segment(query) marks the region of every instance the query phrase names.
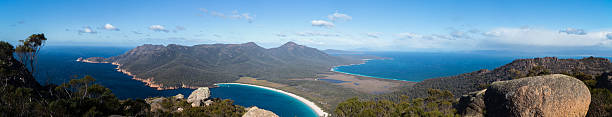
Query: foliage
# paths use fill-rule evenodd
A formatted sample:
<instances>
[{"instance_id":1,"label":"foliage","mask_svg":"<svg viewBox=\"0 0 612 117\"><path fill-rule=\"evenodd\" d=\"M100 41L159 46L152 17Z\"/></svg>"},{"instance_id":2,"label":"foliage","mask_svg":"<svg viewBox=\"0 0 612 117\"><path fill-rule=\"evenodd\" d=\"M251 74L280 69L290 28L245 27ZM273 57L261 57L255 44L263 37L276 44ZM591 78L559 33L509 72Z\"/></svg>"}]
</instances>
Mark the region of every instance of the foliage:
<instances>
[{"instance_id":1,"label":"foliage","mask_svg":"<svg viewBox=\"0 0 612 117\"><path fill-rule=\"evenodd\" d=\"M198 116L201 117L239 117L243 115L246 111L244 107L236 105L233 105L233 101L228 99L222 100L218 100L218 99L213 102L216 102L208 106L199 107L187 108L180 113L176 113L175 116L194 117Z\"/></svg>"},{"instance_id":2,"label":"foliage","mask_svg":"<svg viewBox=\"0 0 612 117\"><path fill-rule=\"evenodd\" d=\"M589 109L587 115L587 116L591 117L595 117L612 116L612 94L610 90L602 88L593 88L595 89L591 89L591 104L589 105Z\"/></svg>"},{"instance_id":3,"label":"foliage","mask_svg":"<svg viewBox=\"0 0 612 117\"><path fill-rule=\"evenodd\" d=\"M407 97L405 95L400 102L396 103L388 100L368 101L361 101L357 98L352 98L347 100L343 102L338 105L334 112L334 116L345 117L371 117L375 116L380 117L413 117L417 116L438 117L445 116L443 117L448 117L459 116L455 114L456 110L451 106L455 103L454 97L452 93L448 91L444 91L436 89L428 89L428 97L424 98L416 98L411 100Z\"/></svg>"},{"instance_id":4,"label":"foliage","mask_svg":"<svg viewBox=\"0 0 612 117\"><path fill-rule=\"evenodd\" d=\"M37 56L40 50L46 41L48 39L42 33L40 34L33 34L26 39L24 40L19 40L22 44L17 46L15 50L15 51L20 59L21 62L27 65L30 65L30 72L34 73L35 69L35 63L37 59Z\"/></svg>"}]
</instances>

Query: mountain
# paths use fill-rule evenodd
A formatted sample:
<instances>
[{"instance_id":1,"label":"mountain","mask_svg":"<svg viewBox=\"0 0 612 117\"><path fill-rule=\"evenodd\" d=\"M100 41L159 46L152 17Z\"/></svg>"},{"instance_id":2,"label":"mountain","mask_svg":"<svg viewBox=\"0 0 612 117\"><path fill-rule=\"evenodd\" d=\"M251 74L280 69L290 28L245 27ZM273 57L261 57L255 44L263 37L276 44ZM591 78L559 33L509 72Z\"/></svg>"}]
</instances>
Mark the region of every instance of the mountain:
<instances>
[{"instance_id":1,"label":"mountain","mask_svg":"<svg viewBox=\"0 0 612 117\"><path fill-rule=\"evenodd\" d=\"M273 81L283 80L289 78L295 78L316 77L317 74L327 72L331 67L344 64L359 63L361 60L332 56L313 48L289 42L279 47L267 49L259 46L252 42L241 44L205 44L190 46L186 46L171 44L166 46L146 44L135 48L121 55L108 58L101 59L97 57L88 58L82 61L91 62L111 63L119 65L118 69L123 72L147 83L153 87L158 87L162 89L169 88L201 86L210 86L216 83L236 81L240 77L250 77L261 78Z\"/></svg>"}]
</instances>

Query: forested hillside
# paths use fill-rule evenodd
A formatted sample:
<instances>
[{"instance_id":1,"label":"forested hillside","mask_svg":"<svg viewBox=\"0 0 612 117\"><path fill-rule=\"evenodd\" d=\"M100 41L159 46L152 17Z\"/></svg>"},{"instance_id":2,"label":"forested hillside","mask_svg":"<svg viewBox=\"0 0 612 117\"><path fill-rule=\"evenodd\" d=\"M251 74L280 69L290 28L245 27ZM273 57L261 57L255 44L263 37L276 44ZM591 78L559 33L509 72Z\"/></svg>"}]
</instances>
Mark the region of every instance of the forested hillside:
<instances>
[{"instance_id":1,"label":"forested hillside","mask_svg":"<svg viewBox=\"0 0 612 117\"><path fill-rule=\"evenodd\" d=\"M121 55L104 59L95 56L84 60L95 62L104 62L120 64L119 68L128 71L137 78L148 79L150 78L157 83L164 84L164 87L179 87L183 85L192 86L210 86L215 83L226 82L231 82L239 79L239 77L249 77L260 78L272 81L283 82L288 78L298 78L315 77L318 73L327 72L332 66L360 62L360 60L333 56L327 54L316 49L290 42L276 48L265 49L252 42L241 44L205 44L190 46L184 46L171 44L166 46L160 45L143 45L135 48Z\"/></svg>"}]
</instances>

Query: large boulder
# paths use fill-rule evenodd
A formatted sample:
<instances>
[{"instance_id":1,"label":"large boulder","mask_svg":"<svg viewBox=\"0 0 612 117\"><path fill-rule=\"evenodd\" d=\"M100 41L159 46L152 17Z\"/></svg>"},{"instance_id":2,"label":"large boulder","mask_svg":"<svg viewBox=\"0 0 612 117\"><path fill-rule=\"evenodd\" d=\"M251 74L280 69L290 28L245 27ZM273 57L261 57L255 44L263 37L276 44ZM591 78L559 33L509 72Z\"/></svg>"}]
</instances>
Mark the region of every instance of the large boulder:
<instances>
[{"instance_id":1,"label":"large boulder","mask_svg":"<svg viewBox=\"0 0 612 117\"><path fill-rule=\"evenodd\" d=\"M184 95L180 94L176 94L178 95L174 96L175 99L184 99Z\"/></svg>"},{"instance_id":2,"label":"large boulder","mask_svg":"<svg viewBox=\"0 0 612 117\"><path fill-rule=\"evenodd\" d=\"M484 89L484 90L472 92L466 95L463 95L460 99L458 104L457 105L457 110L462 116L467 117L484 117L485 109L484 95L487 89Z\"/></svg>"},{"instance_id":3,"label":"large boulder","mask_svg":"<svg viewBox=\"0 0 612 117\"><path fill-rule=\"evenodd\" d=\"M192 107L196 107L201 106L203 101L204 101L210 97L210 91L208 87L201 87L197 89L190 94L187 100L188 103L191 103Z\"/></svg>"},{"instance_id":4,"label":"large boulder","mask_svg":"<svg viewBox=\"0 0 612 117\"><path fill-rule=\"evenodd\" d=\"M487 116L510 116L531 117L538 116L549 117L572 116L579 116L584 117L588 110L591 99L589 90L586 85L577 79L569 76L558 74L549 75L523 78L514 80L493 82L487 90L484 97L486 108L486 112Z\"/></svg>"},{"instance_id":5,"label":"large boulder","mask_svg":"<svg viewBox=\"0 0 612 117\"><path fill-rule=\"evenodd\" d=\"M253 107L247 108L246 107L247 112L241 117L279 117L279 116L272 112L267 110L261 109L257 108L259 107L254 106Z\"/></svg>"},{"instance_id":6,"label":"large boulder","mask_svg":"<svg viewBox=\"0 0 612 117\"><path fill-rule=\"evenodd\" d=\"M164 108L163 107L161 103L165 100L167 99L163 97L157 97L155 98L149 98L145 99L146 103L148 103L150 106L150 110L151 112L164 111L168 111L168 109Z\"/></svg>"}]
</instances>

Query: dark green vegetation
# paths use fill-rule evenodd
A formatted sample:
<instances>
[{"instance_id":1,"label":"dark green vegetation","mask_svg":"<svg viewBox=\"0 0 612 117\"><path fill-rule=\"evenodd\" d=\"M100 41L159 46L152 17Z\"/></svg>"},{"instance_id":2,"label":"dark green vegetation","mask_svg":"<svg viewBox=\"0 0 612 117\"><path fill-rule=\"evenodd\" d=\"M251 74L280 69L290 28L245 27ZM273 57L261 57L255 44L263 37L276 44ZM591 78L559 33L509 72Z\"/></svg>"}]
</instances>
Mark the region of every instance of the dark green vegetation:
<instances>
[{"instance_id":1,"label":"dark green vegetation","mask_svg":"<svg viewBox=\"0 0 612 117\"><path fill-rule=\"evenodd\" d=\"M424 98L418 98L410 99L407 97L403 97L398 103L387 100L369 101L361 101L357 98L352 98L341 103L337 106L334 112L334 116L345 117L415 117L419 116L434 117L449 117L458 116L453 106L456 102L452 93L448 91L443 91L435 89L428 89L428 97Z\"/></svg>"},{"instance_id":2,"label":"dark green vegetation","mask_svg":"<svg viewBox=\"0 0 612 117\"><path fill-rule=\"evenodd\" d=\"M149 115L160 116L169 116L192 117L241 117L246 111L244 107L237 105L233 105L233 101L228 99L223 100L216 98L211 100L215 102L208 106L193 107L184 99L178 99L174 97L168 98L149 98L152 99L161 99L160 107L153 108L154 110ZM182 111L178 112L179 109L183 109Z\"/></svg>"},{"instance_id":3,"label":"dark green vegetation","mask_svg":"<svg viewBox=\"0 0 612 117\"><path fill-rule=\"evenodd\" d=\"M122 55L108 58L101 60L98 58L89 58L90 61L116 63L121 64L120 68L130 72L137 77L145 79L149 78L153 78L156 83L163 84L163 87L179 87L184 84L188 86L210 86L215 83L226 82L232 82L239 79L239 77L250 77L283 83L289 78L310 78L314 77L319 73L327 72L332 66L353 63L359 63L360 61L356 59L348 59L329 55L316 49L289 42L279 47L267 49L261 47L252 42L241 44L204 44L192 46L184 46L171 44L166 46L160 45L142 45L131 50Z\"/></svg>"},{"instance_id":4,"label":"dark green vegetation","mask_svg":"<svg viewBox=\"0 0 612 117\"><path fill-rule=\"evenodd\" d=\"M21 62L27 65L30 65L30 70L33 74L35 71L35 63L37 59L37 56L40 50L44 45L47 39L44 35L45 34L33 34L26 39L24 40L19 40L22 44L17 46L15 50L16 54L19 58Z\"/></svg>"},{"instance_id":5,"label":"dark green vegetation","mask_svg":"<svg viewBox=\"0 0 612 117\"><path fill-rule=\"evenodd\" d=\"M139 116L237 116L244 114L244 107L233 105L231 100L221 100L217 99L211 106L190 108L186 106L184 112L164 112L150 111L151 106L141 99L134 100L130 99L124 100L119 100L109 89L94 83L95 79L89 76L78 79L74 79L67 83L59 85L53 85L41 86L34 78L29 70L20 62L13 57L15 50L13 46L6 42L0 40L0 95L0 117L29 116L57 116L61 117L82 116L103 116L116 115ZM35 53L40 49L35 49L30 53ZM23 44L17 47L25 47ZM31 61L31 58L26 61Z\"/></svg>"}]
</instances>

